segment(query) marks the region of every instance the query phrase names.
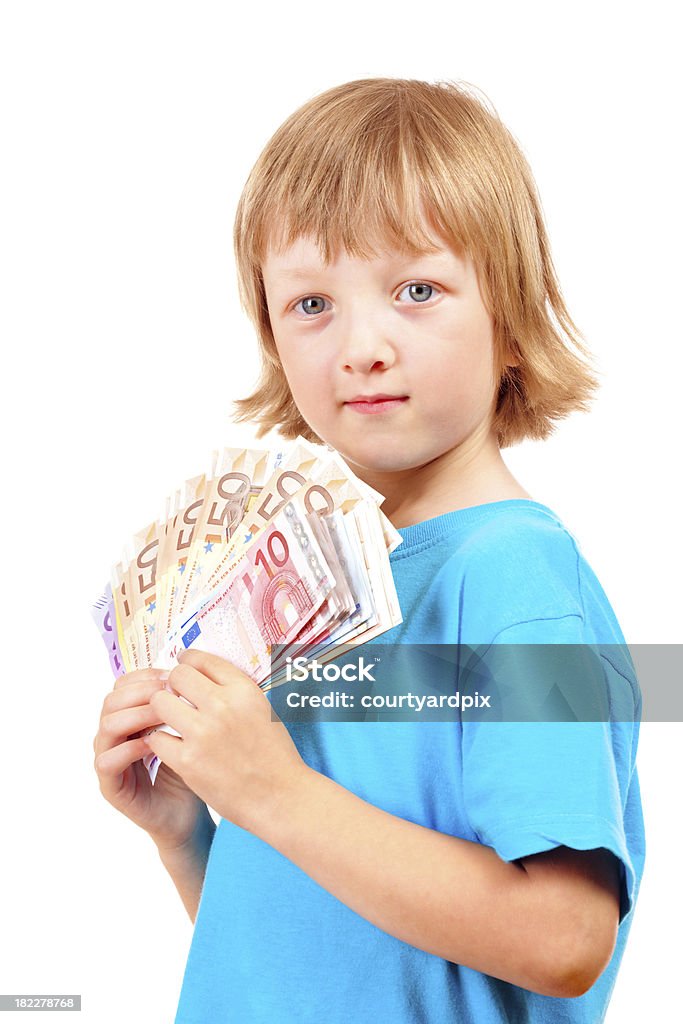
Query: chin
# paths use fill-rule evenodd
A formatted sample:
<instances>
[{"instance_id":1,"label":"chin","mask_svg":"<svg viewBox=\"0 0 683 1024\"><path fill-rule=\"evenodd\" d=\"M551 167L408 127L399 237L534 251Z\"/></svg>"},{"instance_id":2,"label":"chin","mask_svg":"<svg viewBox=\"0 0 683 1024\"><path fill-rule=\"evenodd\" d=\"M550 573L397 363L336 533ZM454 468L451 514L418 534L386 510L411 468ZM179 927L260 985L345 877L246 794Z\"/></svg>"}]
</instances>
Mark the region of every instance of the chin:
<instances>
[{"instance_id":1,"label":"chin","mask_svg":"<svg viewBox=\"0 0 683 1024\"><path fill-rule=\"evenodd\" d=\"M416 468L424 463L418 458L410 458L405 451L398 452L392 448L388 450L386 446L382 449L374 450L369 446L346 444L333 445L339 453L351 467L373 473L395 473Z\"/></svg>"}]
</instances>

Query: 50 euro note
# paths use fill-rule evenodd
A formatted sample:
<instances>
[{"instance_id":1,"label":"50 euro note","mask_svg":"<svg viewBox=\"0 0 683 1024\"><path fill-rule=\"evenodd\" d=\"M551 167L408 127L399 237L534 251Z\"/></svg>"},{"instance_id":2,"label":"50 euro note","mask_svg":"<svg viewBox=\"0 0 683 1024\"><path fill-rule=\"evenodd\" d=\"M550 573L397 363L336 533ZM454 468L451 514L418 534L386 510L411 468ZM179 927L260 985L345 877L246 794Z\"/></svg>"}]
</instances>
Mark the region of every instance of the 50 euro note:
<instances>
[{"instance_id":1,"label":"50 euro note","mask_svg":"<svg viewBox=\"0 0 683 1024\"><path fill-rule=\"evenodd\" d=\"M129 637L134 633L137 644L136 667L140 668L152 665L156 652L156 645L154 637L156 629L156 568L160 534L163 530L163 525L157 520L135 535L133 555L127 572L128 597L131 607L131 619L124 636L127 646L133 645Z\"/></svg>"},{"instance_id":2,"label":"50 euro note","mask_svg":"<svg viewBox=\"0 0 683 1024\"><path fill-rule=\"evenodd\" d=\"M258 489L254 488L247 501L242 519L233 531L228 543L220 551L205 581L205 588L212 590L219 586L222 579L228 575L235 556L263 527L267 526L291 498L307 483L321 462L321 455L299 437L289 451L281 454L272 466L271 471Z\"/></svg>"},{"instance_id":3,"label":"50 euro note","mask_svg":"<svg viewBox=\"0 0 683 1024\"><path fill-rule=\"evenodd\" d=\"M386 499L384 495L373 488L354 474L342 456L329 446L322 450L303 438L298 438L299 443L313 454L318 454L322 462L331 457L337 460L338 465L343 468L344 473L353 480L355 485L367 499L371 499L378 509L379 519L386 547L388 553L392 552L403 542L400 534L387 517L381 510L381 506Z\"/></svg>"},{"instance_id":4,"label":"50 euro note","mask_svg":"<svg viewBox=\"0 0 683 1024\"><path fill-rule=\"evenodd\" d=\"M121 653L126 671L151 666L157 653L159 630L159 584L157 568L160 563L159 554L163 551L170 520L170 499L166 499L166 520L155 521L136 533L123 558L113 569L111 588L115 620Z\"/></svg>"},{"instance_id":5,"label":"50 euro note","mask_svg":"<svg viewBox=\"0 0 683 1024\"><path fill-rule=\"evenodd\" d=\"M306 637L305 628L335 586L336 581L305 513L293 501L288 503L266 528L244 548L225 589L206 603L183 624L182 631L171 640L160 657L158 667L171 668L177 664L178 651L192 647L224 657L259 684L269 677L271 669L271 652L274 645L286 643L296 636ZM142 760L154 783L160 763L158 756L151 753ZM178 735L170 726L156 727Z\"/></svg>"},{"instance_id":6,"label":"50 euro note","mask_svg":"<svg viewBox=\"0 0 683 1024\"><path fill-rule=\"evenodd\" d=\"M152 524L147 528L146 545L141 547L139 533L134 540L134 564L127 580L127 590L133 606L133 622L130 628L137 638L139 657L146 656L145 664L152 664L159 650L163 645L177 615L177 606L191 560L202 511L206 503L208 488L208 474L204 472L189 479L166 500L166 513L163 523Z\"/></svg>"},{"instance_id":7,"label":"50 euro note","mask_svg":"<svg viewBox=\"0 0 683 1024\"><path fill-rule=\"evenodd\" d=\"M162 521L154 521L134 536L130 555L117 569L117 585L114 592L125 662L129 669L150 666L176 620L182 616L188 594L193 595L192 578L200 579L202 556L215 545L224 543L242 517L247 495L268 473L278 454L259 449L243 449L231 448L215 454L211 478L204 473L190 479L171 497L166 499L166 513Z\"/></svg>"},{"instance_id":8,"label":"50 euro note","mask_svg":"<svg viewBox=\"0 0 683 1024\"><path fill-rule=\"evenodd\" d=\"M185 481L182 488L175 492L172 515L167 528L161 561L159 591L159 645L163 646L175 620L178 595L183 585L182 581L187 568L201 510L206 495L207 475L202 473Z\"/></svg>"},{"instance_id":9,"label":"50 euro note","mask_svg":"<svg viewBox=\"0 0 683 1024\"><path fill-rule=\"evenodd\" d=\"M135 534L129 554L115 569L112 575L114 585L112 594L119 638L126 671L152 666L158 650L158 638L160 634L160 581L157 570L161 564L160 555L166 545L171 521L168 516L170 503L167 499L167 513L165 521L155 521Z\"/></svg>"},{"instance_id":10,"label":"50 euro note","mask_svg":"<svg viewBox=\"0 0 683 1024\"><path fill-rule=\"evenodd\" d=\"M329 528L331 539L344 565L344 576L348 574L354 583L354 593L365 596L362 616L358 607L355 614L347 615L338 623L332 622L320 631L313 650L307 656L323 661L339 656L335 649L341 642L347 646L365 643L401 622L402 618L392 572L385 550L386 535L373 489L363 484L365 496L359 500L347 494L346 511L337 520L331 515L321 517ZM282 646L273 664L273 676L268 686L278 685L282 681L280 669L288 654L288 646ZM297 637L289 647L296 647L299 657L305 652ZM397 533L399 544L403 540L392 525L391 530ZM340 460L331 460L338 466Z\"/></svg>"},{"instance_id":11,"label":"50 euro note","mask_svg":"<svg viewBox=\"0 0 683 1024\"><path fill-rule=\"evenodd\" d=\"M119 646L126 671L132 671L138 667L138 643L137 634L134 628L134 620L132 604L129 598L130 574L130 564L133 556L125 552L123 559L112 568L111 575L111 584L115 623Z\"/></svg>"},{"instance_id":12,"label":"50 euro note","mask_svg":"<svg viewBox=\"0 0 683 1024\"><path fill-rule=\"evenodd\" d=\"M300 470L304 462L299 462L297 469L293 469L291 462L285 463L281 470L277 471L266 484L257 504L247 515L236 531L222 561L210 577L209 584L212 590L220 588L230 573L241 548L260 532L289 500L296 500L303 503L306 513L315 513L320 516L330 515L337 509L346 512L375 492L357 479L339 457L325 453L319 456L315 452L315 461L310 465L311 454L304 445L299 445L292 454L294 458L300 450L309 461L311 477L306 480ZM390 543L395 547L403 541L400 535L391 524ZM383 535L381 546L385 547L385 539Z\"/></svg>"},{"instance_id":13,"label":"50 euro note","mask_svg":"<svg viewBox=\"0 0 683 1024\"><path fill-rule=\"evenodd\" d=\"M173 610L174 620L180 620L187 617L187 609L193 607L198 595L211 589L210 577L216 565L220 563L235 531L243 519L248 506L260 493L265 482L285 457L285 451L254 448L227 447L215 455L211 475L206 481L202 504L198 506L190 546L182 574L182 579L178 580Z\"/></svg>"}]
</instances>

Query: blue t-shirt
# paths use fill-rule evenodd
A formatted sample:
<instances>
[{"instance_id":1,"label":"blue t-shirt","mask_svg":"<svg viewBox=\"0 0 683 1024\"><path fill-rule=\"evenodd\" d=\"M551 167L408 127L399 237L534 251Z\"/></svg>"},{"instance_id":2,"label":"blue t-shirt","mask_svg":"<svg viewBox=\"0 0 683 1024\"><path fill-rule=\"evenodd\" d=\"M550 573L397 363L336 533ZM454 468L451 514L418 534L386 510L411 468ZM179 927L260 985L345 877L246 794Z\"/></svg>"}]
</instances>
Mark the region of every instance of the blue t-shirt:
<instances>
[{"instance_id":1,"label":"blue t-shirt","mask_svg":"<svg viewBox=\"0 0 683 1024\"><path fill-rule=\"evenodd\" d=\"M287 726L305 762L365 800L397 816L441 832L492 847L505 862L563 845L577 849L608 848L621 862L621 909L617 945L608 967L588 992L573 1000L543 996L412 947L376 927L334 897L281 854L255 836L221 818L213 840L179 1001L176 1024L373 1024L497 1024L501 1022L596 1024L603 1019L630 928L645 858L644 830L635 760L640 706L638 682L619 665L609 681L632 701L634 721L528 722L497 721L322 722ZM467 644L625 644L624 638L602 588L572 536L548 507L528 499L510 499L453 511L400 530L404 542L390 556L404 622L376 640L380 643Z\"/></svg>"}]
</instances>

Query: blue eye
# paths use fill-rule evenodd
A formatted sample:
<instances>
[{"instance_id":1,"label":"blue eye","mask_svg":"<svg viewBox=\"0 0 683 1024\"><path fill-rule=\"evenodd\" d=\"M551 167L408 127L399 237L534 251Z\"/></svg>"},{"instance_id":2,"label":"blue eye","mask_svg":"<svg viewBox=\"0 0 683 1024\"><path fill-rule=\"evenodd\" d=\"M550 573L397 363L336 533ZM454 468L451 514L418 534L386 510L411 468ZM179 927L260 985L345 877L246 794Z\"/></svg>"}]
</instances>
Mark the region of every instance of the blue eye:
<instances>
[{"instance_id":1,"label":"blue eye","mask_svg":"<svg viewBox=\"0 0 683 1024\"><path fill-rule=\"evenodd\" d=\"M293 308L295 312L300 305L310 303L316 303L320 304L324 307L325 300L320 296L311 295L313 296L307 296L297 302ZM324 311L320 307L316 308L305 308L301 311L307 314L313 314Z\"/></svg>"},{"instance_id":2,"label":"blue eye","mask_svg":"<svg viewBox=\"0 0 683 1024\"><path fill-rule=\"evenodd\" d=\"M430 298L435 289L432 285L422 282L413 282L404 287L399 294L399 296L407 289L413 289L411 296L418 304L426 301Z\"/></svg>"},{"instance_id":3,"label":"blue eye","mask_svg":"<svg viewBox=\"0 0 683 1024\"><path fill-rule=\"evenodd\" d=\"M299 311L310 317L314 317L319 314L325 311L325 300L322 296L310 295L303 298L297 302L293 308L295 312ZM412 282L407 285L399 292L399 296L408 289L412 290L410 293L414 304L422 303L430 299L435 291L440 291L435 286L422 282Z\"/></svg>"}]
</instances>

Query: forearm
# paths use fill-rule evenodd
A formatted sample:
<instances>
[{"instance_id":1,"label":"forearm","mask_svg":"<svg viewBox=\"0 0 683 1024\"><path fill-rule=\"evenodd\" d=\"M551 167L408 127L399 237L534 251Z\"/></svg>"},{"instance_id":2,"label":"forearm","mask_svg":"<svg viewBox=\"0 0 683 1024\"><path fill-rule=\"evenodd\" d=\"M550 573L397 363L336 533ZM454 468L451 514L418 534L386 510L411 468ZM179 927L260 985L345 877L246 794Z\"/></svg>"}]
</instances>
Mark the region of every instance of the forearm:
<instances>
[{"instance_id":1,"label":"forearm","mask_svg":"<svg viewBox=\"0 0 683 1024\"><path fill-rule=\"evenodd\" d=\"M168 872L192 921L195 921L205 874L210 848L216 829L216 825L208 813L203 816L191 838L181 846L173 848L157 847L161 861Z\"/></svg>"},{"instance_id":2,"label":"forearm","mask_svg":"<svg viewBox=\"0 0 683 1024\"><path fill-rule=\"evenodd\" d=\"M382 811L312 769L304 768L291 793L263 813L254 831L345 904L383 930L409 944L446 959L543 994L557 995L554 970L561 979L561 966L550 967L555 950L547 927L554 907L545 905L545 896L521 866L501 860L494 850L481 844L442 834Z\"/></svg>"}]
</instances>

